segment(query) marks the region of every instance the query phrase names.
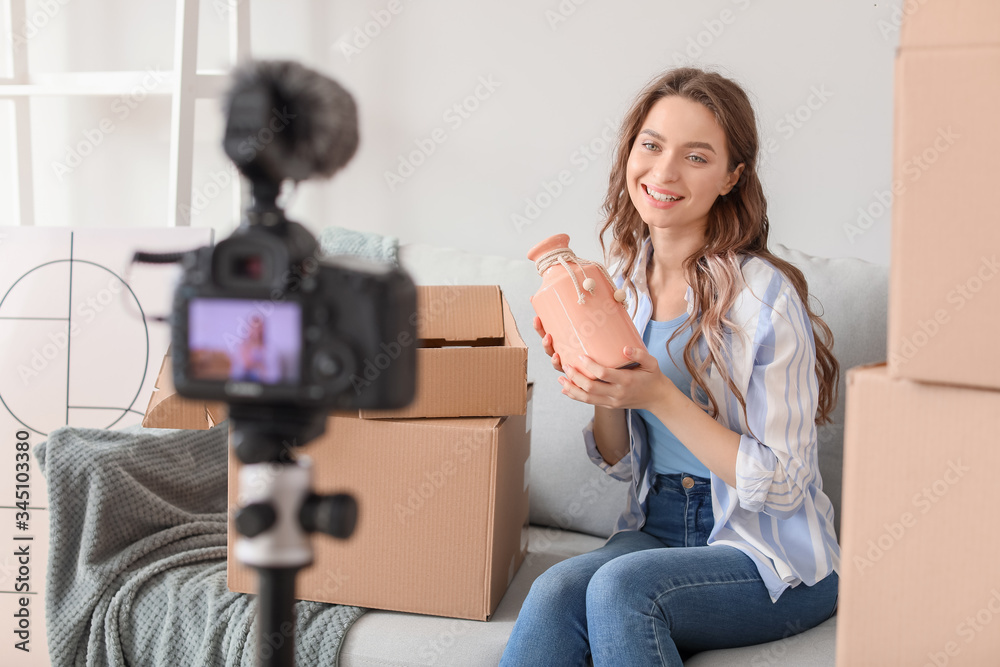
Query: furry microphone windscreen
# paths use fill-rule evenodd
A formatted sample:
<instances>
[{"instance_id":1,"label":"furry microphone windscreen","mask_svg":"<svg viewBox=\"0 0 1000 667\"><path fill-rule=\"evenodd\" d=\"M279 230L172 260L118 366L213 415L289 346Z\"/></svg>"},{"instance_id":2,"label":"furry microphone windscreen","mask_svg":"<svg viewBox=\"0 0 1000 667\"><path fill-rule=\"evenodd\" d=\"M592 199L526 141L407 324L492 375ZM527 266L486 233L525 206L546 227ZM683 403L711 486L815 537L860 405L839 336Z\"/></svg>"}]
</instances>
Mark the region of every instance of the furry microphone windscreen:
<instances>
[{"instance_id":1,"label":"furry microphone windscreen","mask_svg":"<svg viewBox=\"0 0 1000 667\"><path fill-rule=\"evenodd\" d=\"M270 105L267 122L262 124L260 134L271 138L259 157L264 158L275 176L300 181L315 175L328 178L349 162L356 151L359 141L357 108L353 97L338 83L322 74L291 61L252 61L234 70L232 85L225 99L225 109L228 116L234 100L242 96L263 94Z\"/></svg>"}]
</instances>

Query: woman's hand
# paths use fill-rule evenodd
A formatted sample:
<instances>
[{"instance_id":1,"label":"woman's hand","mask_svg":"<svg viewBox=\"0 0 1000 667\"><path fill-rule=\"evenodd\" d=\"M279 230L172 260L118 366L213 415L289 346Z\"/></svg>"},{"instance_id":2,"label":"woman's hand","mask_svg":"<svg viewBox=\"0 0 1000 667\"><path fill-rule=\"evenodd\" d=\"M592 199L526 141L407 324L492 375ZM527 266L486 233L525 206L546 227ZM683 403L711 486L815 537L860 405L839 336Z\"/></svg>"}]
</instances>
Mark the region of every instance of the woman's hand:
<instances>
[{"instance_id":1,"label":"woman's hand","mask_svg":"<svg viewBox=\"0 0 1000 667\"><path fill-rule=\"evenodd\" d=\"M562 366L566 376L559 378L563 394L578 401L607 408L652 409L671 397L672 392L680 392L669 378L660 371L657 360L646 350L626 347L624 351L626 358L640 365L629 369L614 369L603 367L588 357L582 355L573 363L563 361Z\"/></svg>"},{"instance_id":2,"label":"woman's hand","mask_svg":"<svg viewBox=\"0 0 1000 667\"><path fill-rule=\"evenodd\" d=\"M551 335L546 333L539 317L535 315L533 322L534 329L538 332L543 341L543 348L546 354L550 356L553 367L560 372L564 372L559 356L554 351Z\"/></svg>"}]
</instances>

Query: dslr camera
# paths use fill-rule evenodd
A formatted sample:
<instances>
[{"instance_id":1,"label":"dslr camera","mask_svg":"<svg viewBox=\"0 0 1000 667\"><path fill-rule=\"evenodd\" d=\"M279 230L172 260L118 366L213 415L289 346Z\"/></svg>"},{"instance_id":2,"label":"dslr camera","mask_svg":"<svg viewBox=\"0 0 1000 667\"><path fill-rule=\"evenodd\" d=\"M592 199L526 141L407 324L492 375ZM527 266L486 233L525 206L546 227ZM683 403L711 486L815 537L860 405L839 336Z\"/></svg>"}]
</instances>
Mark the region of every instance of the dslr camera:
<instances>
[{"instance_id":1,"label":"dslr camera","mask_svg":"<svg viewBox=\"0 0 1000 667\"><path fill-rule=\"evenodd\" d=\"M325 258L315 237L302 225L287 218L277 199L284 181L299 182L317 174L329 176L351 159L358 145L357 113L353 98L334 81L292 62L259 62L236 72L226 103L225 151L250 184L252 199L237 230L216 246L197 249L182 257L183 277L175 292L172 328L173 380L181 396L226 402L240 426L276 434L294 431L305 440L322 432L326 414L330 409L397 408L411 403L415 387L415 351L405 346L375 380L362 378L365 361L378 357L382 343L416 338L412 317L416 307L416 290L410 278L399 268L350 256ZM309 433L293 427L313 423Z\"/></svg>"}]
</instances>

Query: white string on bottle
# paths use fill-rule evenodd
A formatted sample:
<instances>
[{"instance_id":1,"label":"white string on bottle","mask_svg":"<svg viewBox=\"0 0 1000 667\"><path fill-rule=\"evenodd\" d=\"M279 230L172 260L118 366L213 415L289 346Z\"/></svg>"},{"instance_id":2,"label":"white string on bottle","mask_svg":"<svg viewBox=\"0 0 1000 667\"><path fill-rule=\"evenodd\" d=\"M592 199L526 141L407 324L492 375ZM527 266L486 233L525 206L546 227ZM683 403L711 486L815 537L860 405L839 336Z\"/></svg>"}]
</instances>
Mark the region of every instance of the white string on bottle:
<instances>
[{"instance_id":1,"label":"white string on bottle","mask_svg":"<svg viewBox=\"0 0 1000 667\"><path fill-rule=\"evenodd\" d=\"M584 290L588 291L593 295L596 289L596 283L586 288L586 280L593 280L587 276L584 266L597 266L609 283L613 285L613 282L605 267L599 263L579 258L568 248L556 248L544 254L536 260L536 269L541 276L551 267L558 263L569 273L578 297L578 304L585 304ZM574 262L580 269L584 277L584 289L582 289L573 270L569 266L568 261Z\"/></svg>"}]
</instances>

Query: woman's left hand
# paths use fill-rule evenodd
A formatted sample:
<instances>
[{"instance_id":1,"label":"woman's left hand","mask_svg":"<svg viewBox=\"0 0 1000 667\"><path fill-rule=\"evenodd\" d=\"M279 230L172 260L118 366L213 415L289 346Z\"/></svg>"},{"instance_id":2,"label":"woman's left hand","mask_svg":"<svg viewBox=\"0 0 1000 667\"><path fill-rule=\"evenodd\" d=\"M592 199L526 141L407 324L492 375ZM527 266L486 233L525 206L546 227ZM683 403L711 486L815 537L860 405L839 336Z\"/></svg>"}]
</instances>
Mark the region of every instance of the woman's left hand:
<instances>
[{"instance_id":1,"label":"woman's left hand","mask_svg":"<svg viewBox=\"0 0 1000 667\"><path fill-rule=\"evenodd\" d=\"M562 386L562 393L577 401L608 408L651 409L678 390L669 378L660 371L656 358L644 349L624 348L626 358L640 365L629 369L614 369L603 367L588 357L580 356L574 363L567 359L561 360L566 377L560 377L559 381Z\"/></svg>"}]
</instances>

